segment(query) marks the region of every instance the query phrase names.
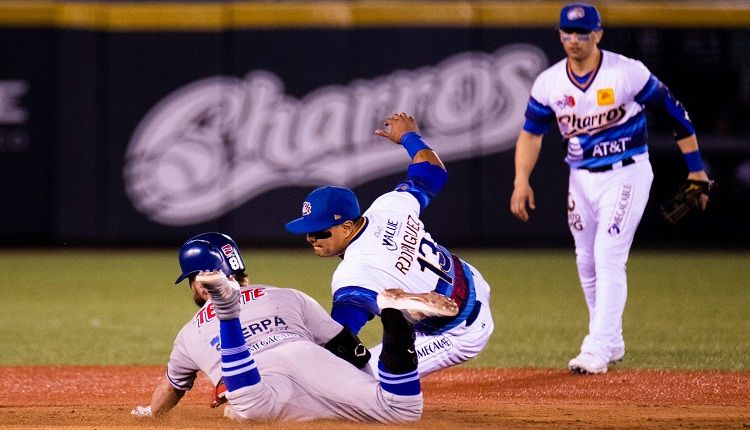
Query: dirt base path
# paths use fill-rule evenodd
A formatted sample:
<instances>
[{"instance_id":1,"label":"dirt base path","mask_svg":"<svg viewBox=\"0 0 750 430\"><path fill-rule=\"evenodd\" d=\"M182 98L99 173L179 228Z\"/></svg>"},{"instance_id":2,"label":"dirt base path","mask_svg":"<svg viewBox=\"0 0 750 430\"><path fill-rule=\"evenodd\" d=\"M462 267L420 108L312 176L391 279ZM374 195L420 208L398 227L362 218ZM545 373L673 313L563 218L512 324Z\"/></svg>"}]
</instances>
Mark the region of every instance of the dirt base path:
<instances>
[{"instance_id":1,"label":"dirt base path","mask_svg":"<svg viewBox=\"0 0 750 430\"><path fill-rule=\"evenodd\" d=\"M424 379L425 407L422 422L406 425L393 425L388 428L429 429L544 428L567 429L596 428L647 428L662 429L685 428L750 428L750 372L615 370L605 375L587 376L572 375L563 370L527 369L449 369ZM167 417L157 420L132 418L129 411L136 405L148 404L152 390L163 374L165 368L148 366L130 367L63 366L59 367L0 367L0 428L39 429L122 429L126 428L227 429L250 428L248 424L234 423L222 418L221 408L210 409L208 405L211 388L207 379L200 377L195 387ZM328 421L308 423L251 425L253 429L362 429L382 426Z\"/></svg>"}]
</instances>

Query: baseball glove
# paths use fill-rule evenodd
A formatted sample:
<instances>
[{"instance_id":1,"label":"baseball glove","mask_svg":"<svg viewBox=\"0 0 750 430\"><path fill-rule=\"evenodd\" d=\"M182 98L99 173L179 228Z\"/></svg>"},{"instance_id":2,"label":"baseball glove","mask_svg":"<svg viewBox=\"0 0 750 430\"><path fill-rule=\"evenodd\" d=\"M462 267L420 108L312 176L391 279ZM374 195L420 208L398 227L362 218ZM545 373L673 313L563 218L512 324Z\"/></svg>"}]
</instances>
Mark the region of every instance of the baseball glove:
<instances>
[{"instance_id":1,"label":"baseball glove","mask_svg":"<svg viewBox=\"0 0 750 430\"><path fill-rule=\"evenodd\" d=\"M714 185L714 181L701 181L688 179L675 195L663 203L660 207L660 212L663 218L668 222L672 224L676 224L686 216L696 209L702 210L701 199L702 194L710 197Z\"/></svg>"}]
</instances>

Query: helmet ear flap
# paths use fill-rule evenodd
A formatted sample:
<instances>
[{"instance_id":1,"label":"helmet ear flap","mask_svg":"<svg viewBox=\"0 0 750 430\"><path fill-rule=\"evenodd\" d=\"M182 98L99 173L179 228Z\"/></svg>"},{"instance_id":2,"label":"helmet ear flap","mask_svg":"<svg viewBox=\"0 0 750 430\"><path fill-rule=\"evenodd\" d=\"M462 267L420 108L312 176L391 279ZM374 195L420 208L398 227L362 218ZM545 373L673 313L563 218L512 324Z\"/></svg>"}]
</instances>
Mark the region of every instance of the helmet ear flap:
<instances>
[{"instance_id":1,"label":"helmet ear flap","mask_svg":"<svg viewBox=\"0 0 750 430\"><path fill-rule=\"evenodd\" d=\"M204 240L199 240L191 239L183 245L179 252L179 261L182 272L175 282L176 285L186 278L201 271L205 271L220 270L229 276L234 272L228 264L221 250L216 248L214 245Z\"/></svg>"}]
</instances>

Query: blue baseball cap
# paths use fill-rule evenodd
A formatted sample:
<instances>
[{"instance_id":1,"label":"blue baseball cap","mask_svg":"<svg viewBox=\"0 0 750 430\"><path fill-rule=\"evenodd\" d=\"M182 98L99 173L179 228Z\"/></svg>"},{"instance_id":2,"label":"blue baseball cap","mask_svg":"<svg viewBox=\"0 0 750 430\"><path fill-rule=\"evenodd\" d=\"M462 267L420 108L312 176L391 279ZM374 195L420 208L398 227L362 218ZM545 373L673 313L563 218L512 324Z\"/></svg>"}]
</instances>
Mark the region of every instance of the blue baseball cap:
<instances>
[{"instance_id":1,"label":"blue baseball cap","mask_svg":"<svg viewBox=\"0 0 750 430\"><path fill-rule=\"evenodd\" d=\"M601 30L601 18L599 13L595 6L582 3L572 3L563 7L560 14L560 20L559 29L564 30L578 31L587 33L592 31Z\"/></svg>"},{"instance_id":2,"label":"blue baseball cap","mask_svg":"<svg viewBox=\"0 0 750 430\"><path fill-rule=\"evenodd\" d=\"M287 223L285 228L290 232L296 234L304 234L326 230L332 227L343 223L348 220L354 220L360 216L360 207L356 196L352 190L346 188L331 186L316 188L306 198L302 207L302 217L298 218Z\"/></svg>"}]
</instances>

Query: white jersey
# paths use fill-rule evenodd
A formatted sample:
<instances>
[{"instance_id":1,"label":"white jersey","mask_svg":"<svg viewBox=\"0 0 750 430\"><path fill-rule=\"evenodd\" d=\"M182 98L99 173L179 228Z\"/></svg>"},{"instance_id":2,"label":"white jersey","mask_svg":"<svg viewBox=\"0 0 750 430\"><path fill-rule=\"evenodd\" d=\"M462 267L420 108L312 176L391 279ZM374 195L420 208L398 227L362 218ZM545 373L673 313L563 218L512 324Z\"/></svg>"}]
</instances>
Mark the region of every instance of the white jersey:
<instances>
[{"instance_id":1,"label":"white jersey","mask_svg":"<svg viewBox=\"0 0 750 430\"><path fill-rule=\"evenodd\" d=\"M537 78L531 90L532 99L554 112L559 129L567 145L567 154L565 161L573 168L589 168L610 165L635 155L647 153L647 131L644 107L633 99L645 86L652 75L643 63L609 51L601 50L601 64L591 74L588 80L589 86L578 83L567 69L567 59L563 59L540 74Z\"/></svg>"},{"instance_id":2,"label":"white jersey","mask_svg":"<svg viewBox=\"0 0 750 430\"><path fill-rule=\"evenodd\" d=\"M378 293L388 288L401 288L407 292L422 293L434 290L454 299L460 306L459 316L448 324L440 325L440 332L462 323L472 309L476 298L471 272L462 261L434 241L419 218L420 206L416 198L408 192L392 191L379 197L364 214L366 224L362 232L348 245L343 258L332 277L332 290L334 294L343 287L360 287ZM417 325L417 331L423 331L435 326Z\"/></svg>"},{"instance_id":3,"label":"white jersey","mask_svg":"<svg viewBox=\"0 0 750 430\"><path fill-rule=\"evenodd\" d=\"M343 327L332 319L318 303L304 293L293 289L272 287L263 285L242 286L240 293L241 310L240 321L244 336L251 352L255 356L262 356L263 352L292 341L308 341L322 346L343 330ZM179 390L189 390L192 386L199 369L205 373L215 386L221 378L221 363L219 333L219 321L214 312L213 305L208 301L178 333L167 367L167 377L171 384Z\"/></svg>"}]
</instances>

